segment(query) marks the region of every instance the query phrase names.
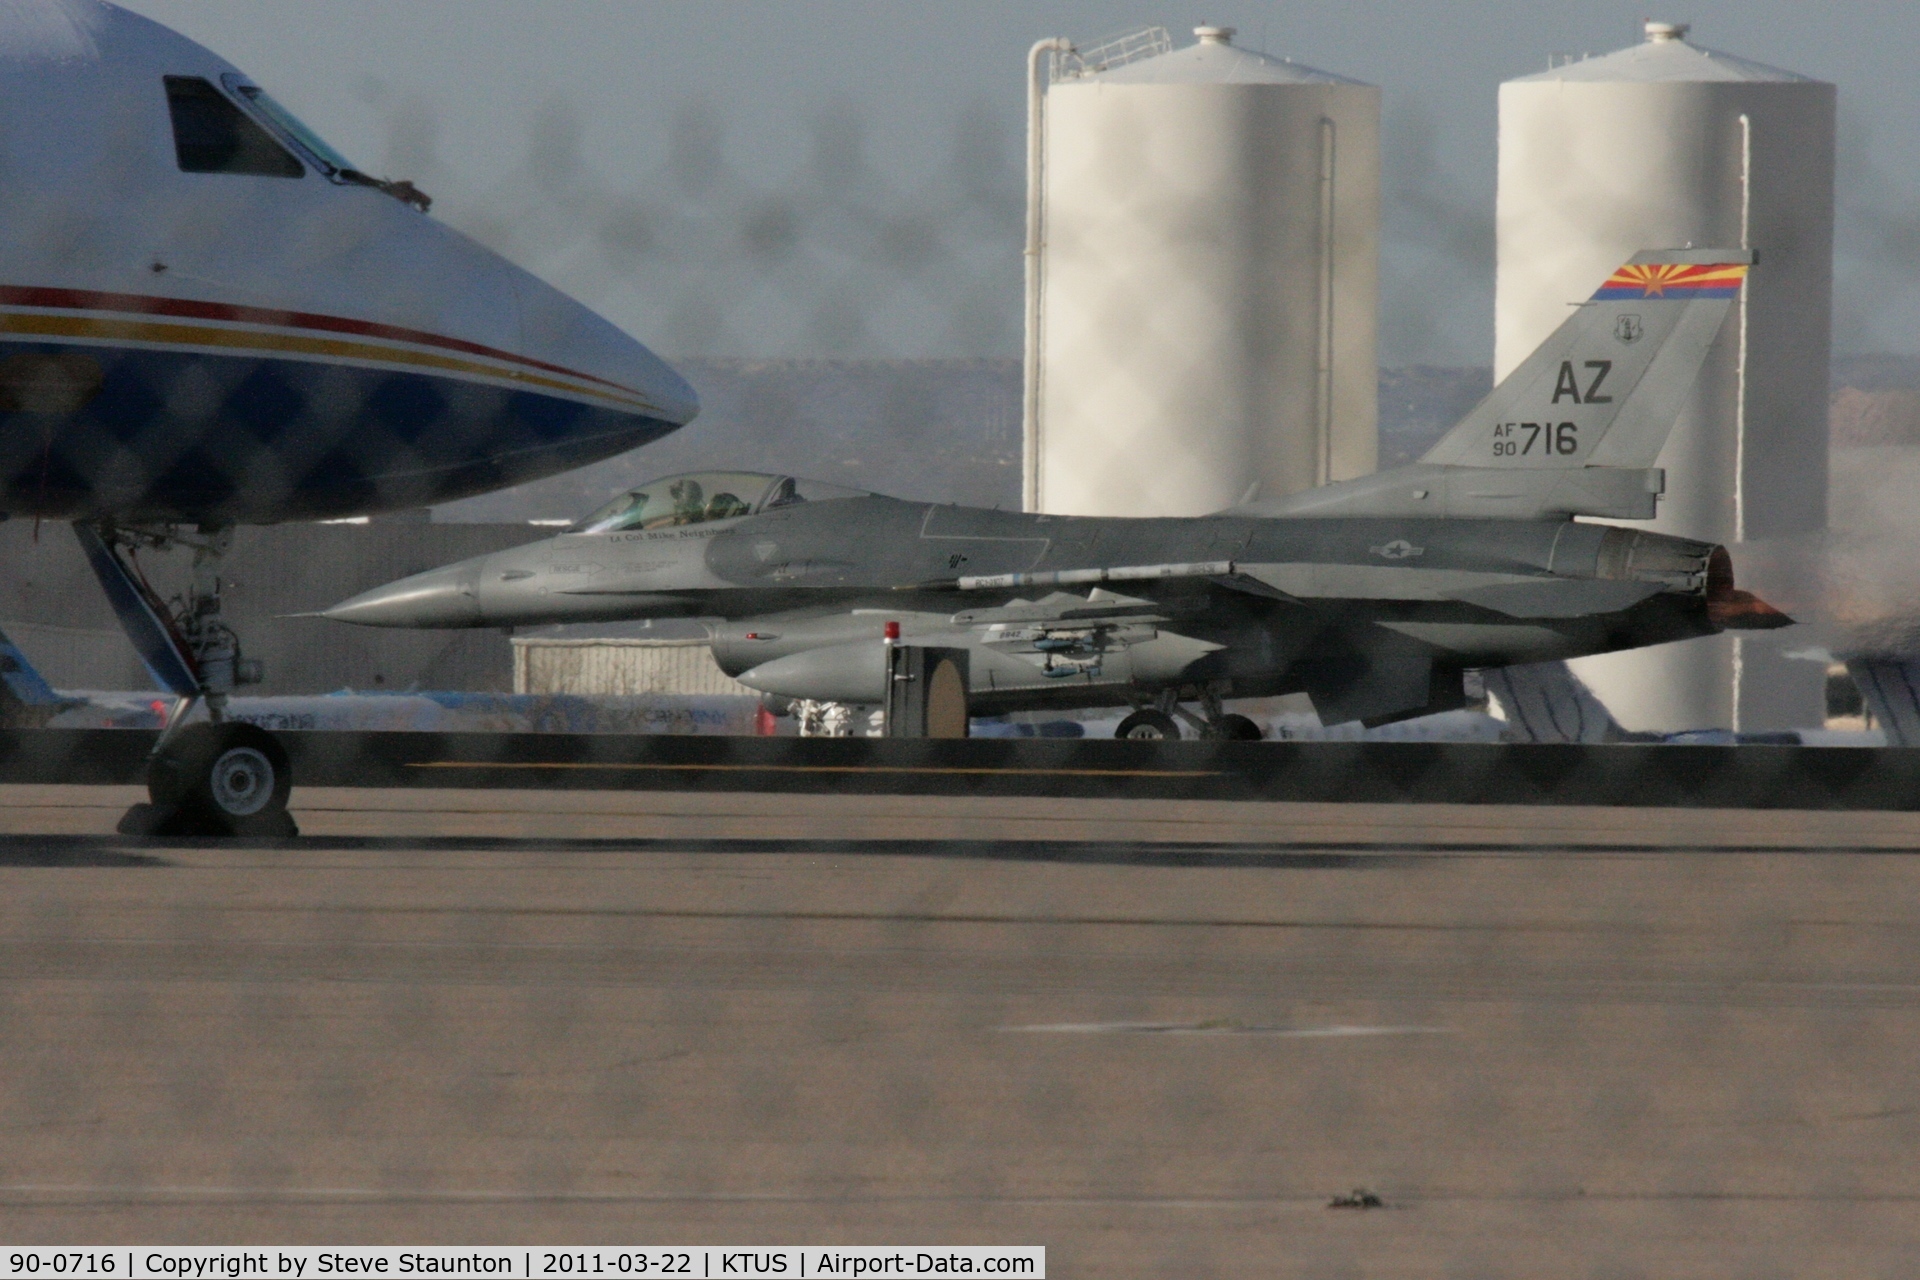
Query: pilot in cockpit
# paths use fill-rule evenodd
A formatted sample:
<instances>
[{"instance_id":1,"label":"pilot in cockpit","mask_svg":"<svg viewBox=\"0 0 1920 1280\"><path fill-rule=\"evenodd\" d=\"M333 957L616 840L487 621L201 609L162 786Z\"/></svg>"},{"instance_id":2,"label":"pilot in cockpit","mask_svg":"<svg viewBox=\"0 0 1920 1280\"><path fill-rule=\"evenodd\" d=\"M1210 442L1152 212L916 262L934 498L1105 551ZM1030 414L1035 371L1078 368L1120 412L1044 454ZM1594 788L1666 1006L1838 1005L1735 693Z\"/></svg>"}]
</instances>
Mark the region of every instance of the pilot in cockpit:
<instances>
[{"instance_id":1,"label":"pilot in cockpit","mask_svg":"<svg viewBox=\"0 0 1920 1280\"><path fill-rule=\"evenodd\" d=\"M673 482L670 487L672 514L666 519L648 522L647 527L655 527L696 523L704 519L704 490L697 480L690 477Z\"/></svg>"}]
</instances>

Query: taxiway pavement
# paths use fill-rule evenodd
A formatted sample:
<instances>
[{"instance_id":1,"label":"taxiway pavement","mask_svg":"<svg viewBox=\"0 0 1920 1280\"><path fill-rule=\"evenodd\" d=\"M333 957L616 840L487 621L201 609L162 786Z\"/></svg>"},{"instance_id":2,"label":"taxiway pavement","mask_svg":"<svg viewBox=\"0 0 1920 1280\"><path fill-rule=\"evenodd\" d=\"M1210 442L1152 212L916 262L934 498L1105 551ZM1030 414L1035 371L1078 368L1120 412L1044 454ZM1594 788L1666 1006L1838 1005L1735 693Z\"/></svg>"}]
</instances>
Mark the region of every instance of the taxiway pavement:
<instances>
[{"instance_id":1,"label":"taxiway pavement","mask_svg":"<svg viewBox=\"0 0 1920 1280\"><path fill-rule=\"evenodd\" d=\"M1920 1238L1920 1081L1912 1072L1920 1003L1920 815L604 792L296 791L302 839L277 847L128 840L109 834L133 788L0 787L0 1030L10 1051L0 1102L0 1224L14 1241L1041 1243L1056 1275L1893 1275ZM1384 1198L1377 1211L1324 1207L1356 1185Z\"/></svg>"}]
</instances>

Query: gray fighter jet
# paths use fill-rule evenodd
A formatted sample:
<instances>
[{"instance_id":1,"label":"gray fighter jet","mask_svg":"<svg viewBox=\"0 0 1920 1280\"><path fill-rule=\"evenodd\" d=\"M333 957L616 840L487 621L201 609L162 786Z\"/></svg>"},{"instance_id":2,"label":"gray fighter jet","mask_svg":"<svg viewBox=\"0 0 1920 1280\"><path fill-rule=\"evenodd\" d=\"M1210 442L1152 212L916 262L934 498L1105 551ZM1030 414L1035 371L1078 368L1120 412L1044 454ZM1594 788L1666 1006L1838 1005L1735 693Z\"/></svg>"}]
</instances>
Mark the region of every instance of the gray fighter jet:
<instances>
[{"instance_id":1,"label":"gray fighter jet","mask_svg":"<svg viewBox=\"0 0 1920 1280\"><path fill-rule=\"evenodd\" d=\"M1323 722L1383 723L1462 706L1464 672L1639 647L1741 628L1784 626L1792 620L1735 586L1724 547L1574 518L1650 519L1665 480L1654 464L1753 258L1745 250L1642 252L1614 275L1418 464L1202 517L1123 519L1020 513L905 501L789 477L731 471L669 477L626 493L554 539L413 576L335 605L325 617L384 627L487 627L681 616L706 619L719 667L751 687L786 698L875 705L884 699L889 623L905 644L965 650L968 704L975 713L1132 704L1121 737L1179 737L1177 714L1209 737L1259 737L1251 720L1223 711L1222 699L1307 692Z\"/></svg>"}]
</instances>

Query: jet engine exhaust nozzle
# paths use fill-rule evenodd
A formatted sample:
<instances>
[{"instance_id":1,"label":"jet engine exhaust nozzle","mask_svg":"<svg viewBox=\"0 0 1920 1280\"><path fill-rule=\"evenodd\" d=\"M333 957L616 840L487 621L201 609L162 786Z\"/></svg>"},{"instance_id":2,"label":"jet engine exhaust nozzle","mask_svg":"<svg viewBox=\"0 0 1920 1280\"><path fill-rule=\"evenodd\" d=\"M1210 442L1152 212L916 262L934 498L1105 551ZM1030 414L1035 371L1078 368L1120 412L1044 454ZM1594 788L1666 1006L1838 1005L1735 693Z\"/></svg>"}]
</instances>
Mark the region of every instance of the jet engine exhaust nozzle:
<instances>
[{"instance_id":1,"label":"jet engine exhaust nozzle","mask_svg":"<svg viewBox=\"0 0 1920 1280\"><path fill-rule=\"evenodd\" d=\"M1715 547L1708 562L1706 602L1709 621L1717 628L1724 630L1769 630L1794 625L1796 620L1752 593L1735 587L1730 555L1724 547Z\"/></svg>"}]
</instances>

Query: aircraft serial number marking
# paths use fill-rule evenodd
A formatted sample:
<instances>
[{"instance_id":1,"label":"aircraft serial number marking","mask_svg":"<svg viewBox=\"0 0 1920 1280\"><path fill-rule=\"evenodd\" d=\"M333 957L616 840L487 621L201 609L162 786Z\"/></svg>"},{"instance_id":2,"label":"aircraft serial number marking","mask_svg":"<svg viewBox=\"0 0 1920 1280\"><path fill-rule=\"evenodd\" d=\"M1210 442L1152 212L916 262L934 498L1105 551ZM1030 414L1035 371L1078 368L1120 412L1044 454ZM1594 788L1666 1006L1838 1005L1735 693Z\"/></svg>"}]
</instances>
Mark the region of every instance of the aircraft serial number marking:
<instances>
[{"instance_id":1,"label":"aircraft serial number marking","mask_svg":"<svg viewBox=\"0 0 1920 1280\"><path fill-rule=\"evenodd\" d=\"M1537 445L1540 454L1572 455L1578 451L1578 425L1573 422L1549 423L1527 422L1496 423L1493 430L1493 452L1496 457L1524 456L1534 453Z\"/></svg>"}]
</instances>

